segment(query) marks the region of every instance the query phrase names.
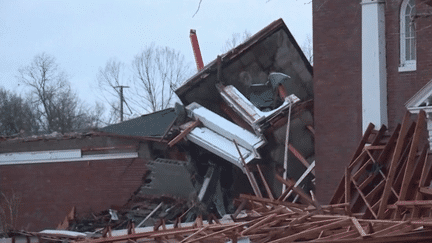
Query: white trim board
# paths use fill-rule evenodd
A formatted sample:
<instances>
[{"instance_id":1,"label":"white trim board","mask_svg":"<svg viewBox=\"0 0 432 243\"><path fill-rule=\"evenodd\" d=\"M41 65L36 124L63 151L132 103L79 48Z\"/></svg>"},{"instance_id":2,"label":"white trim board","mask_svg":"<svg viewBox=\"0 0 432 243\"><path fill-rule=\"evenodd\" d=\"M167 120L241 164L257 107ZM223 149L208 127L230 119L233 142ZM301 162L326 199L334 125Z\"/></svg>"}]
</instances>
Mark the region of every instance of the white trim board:
<instances>
[{"instance_id":1,"label":"white trim board","mask_svg":"<svg viewBox=\"0 0 432 243\"><path fill-rule=\"evenodd\" d=\"M31 164L50 163L69 162L86 161L99 160L122 159L138 158L138 152L134 152L102 154L86 155L81 155L81 149L73 149L71 150L62 150L40 151L26 152L6 153L0 154L0 165L8 165Z\"/></svg>"},{"instance_id":2,"label":"white trim board","mask_svg":"<svg viewBox=\"0 0 432 243\"><path fill-rule=\"evenodd\" d=\"M418 113L418 110L423 109L429 108L431 107L427 104L431 103L429 102L432 98L432 80L431 80L424 86L414 95L405 103L405 107L409 110L414 113Z\"/></svg>"}]
</instances>

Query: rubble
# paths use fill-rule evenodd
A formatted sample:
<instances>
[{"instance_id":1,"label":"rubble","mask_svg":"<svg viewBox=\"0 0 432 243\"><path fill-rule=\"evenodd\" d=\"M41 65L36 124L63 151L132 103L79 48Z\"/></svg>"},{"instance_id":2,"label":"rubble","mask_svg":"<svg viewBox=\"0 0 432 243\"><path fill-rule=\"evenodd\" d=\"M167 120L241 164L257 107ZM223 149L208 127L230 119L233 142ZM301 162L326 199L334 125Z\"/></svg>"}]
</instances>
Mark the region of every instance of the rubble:
<instances>
[{"instance_id":1,"label":"rubble","mask_svg":"<svg viewBox=\"0 0 432 243\"><path fill-rule=\"evenodd\" d=\"M286 163L288 176L299 181L298 186L306 191L313 189L314 156L312 68L284 22L279 19L201 69L175 91L183 104L105 127L93 132L68 135L55 134L30 138L2 138L0 162L2 169L2 190L12 195L16 193L23 201L13 229L39 230L54 227L72 207L76 207L77 220L94 213L89 219L99 227L105 227L107 222L121 221L126 223L123 212L113 205L123 205L132 194L142 197L174 197L191 202L195 205L184 217L183 222L193 220L201 214L212 215L219 218L236 210L232 200L242 193L252 193L269 197L280 197L282 186L274 177ZM285 150L287 123L290 127L289 150ZM46 208L46 201L56 201L55 207ZM134 224L139 224L146 217L135 217ZM144 213L149 213L162 202L157 202ZM65 219L64 228L75 221ZM17 178L31 178L32 184ZM153 223L150 217L144 224Z\"/></svg>"},{"instance_id":2,"label":"rubble","mask_svg":"<svg viewBox=\"0 0 432 243\"><path fill-rule=\"evenodd\" d=\"M143 198L135 195L124 208L107 210L92 216L92 229L83 227L88 225L89 219L78 219L73 216L74 209L67 217L70 231L93 231L84 235L72 232L68 234L61 231L32 233L26 232L14 232L22 236L37 236L39 241L67 241L100 243L129 241L138 242L320 242L430 242L432 238L432 195L430 187L432 180L430 153L426 130L426 114L421 110L414 123L408 111L400 124L390 131L383 125L378 131L373 124L369 125L352 157L347 164L346 172L337 188L329 205L321 205L315 198L313 191L308 193L299 187L299 182L291 178L284 179L281 172L274 173L274 179L286 185L286 189L277 198L268 184L259 164L255 165L259 175L255 180L264 186L256 188L255 195L241 194L233 201L237 209L228 216L220 218L208 211L206 205L199 203L205 201L208 188L215 186L213 176L217 167L209 168L197 198L185 200L168 197ZM247 165L239 152L247 174L254 167L251 163ZM313 163L305 173L310 174ZM148 227L134 227L136 225Z\"/></svg>"},{"instance_id":3,"label":"rubble","mask_svg":"<svg viewBox=\"0 0 432 243\"><path fill-rule=\"evenodd\" d=\"M411 122L408 112L401 125L397 126L393 132L389 133L384 125L377 132L372 124L367 129L352 159L347 167L346 172L329 205L320 205L314 197L313 191L310 196L296 186L296 182L291 179L286 180L276 173L276 179L287 186L286 190L278 199L242 194L236 200L237 210L231 215L232 221L220 222L212 220L204 221L200 216L196 218L193 225L176 224L169 227L163 221L149 231L133 233L125 235L94 239L86 239L85 242L118 242L123 241L154 242L295 242L424 242L432 240L432 219L431 214L432 200L428 200L431 194L429 187L431 180L431 162L428 158L428 143L424 136L425 129L425 112L420 112L416 122ZM301 203L294 203L284 200L290 190L300 198ZM265 178L261 177L262 182L266 184Z\"/></svg>"},{"instance_id":4,"label":"rubble","mask_svg":"<svg viewBox=\"0 0 432 243\"><path fill-rule=\"evenodd\" d=\"M91 213L78 217L69 217L67 230L79 232L92 232L101 233L103 229L108 227L112 230L126 229L133 224L138 227L151 226L155 224L159 219L164 218L165 221L169 223L174 223L192 204L185 199L168 196L144 196L146 197L134 195L128 203L119 208L109 209L96 213Z\"/></svg>"},{"instance_id":5,"label":"rubble","mask_svg":"<svg viewBox=\"0 0 432 243\"><path fill-rule=\"evenodd\" d=\"M429 186L431 182L431 161L428 156L429 152L428 143L425 134L425 113L421 111L416 122L411 122L408 112L401 123L390 133L384 125L378 130L374 130L374 125L370 124L351 160L347 165L346 173L339 186L335 191L332 201L329 205L320 205L316 200L312 191L308 194L298 187L298 183L292 179L286 180L276 173L275 178L288 187L279 198L274 198L270 188L266 187L269 197L240 194L235 201L236 211L230 215L231 219L220 220L210 217L206 222L199 214L195 219L193 224L183 223L178 220L168 226L169 221L163 220L155 224L153 228L135 228L122 235L114 235L98 238L88 238L77 241L82 242L122 242L126 241L149 242L295 242L427 242L432 240L432 220L431 213L432 203ZM297 196L301 203L293 203L286 199L289 192ZM265 177L260 177L261 182L266 185Z\"/></svg>"}]
</instances>

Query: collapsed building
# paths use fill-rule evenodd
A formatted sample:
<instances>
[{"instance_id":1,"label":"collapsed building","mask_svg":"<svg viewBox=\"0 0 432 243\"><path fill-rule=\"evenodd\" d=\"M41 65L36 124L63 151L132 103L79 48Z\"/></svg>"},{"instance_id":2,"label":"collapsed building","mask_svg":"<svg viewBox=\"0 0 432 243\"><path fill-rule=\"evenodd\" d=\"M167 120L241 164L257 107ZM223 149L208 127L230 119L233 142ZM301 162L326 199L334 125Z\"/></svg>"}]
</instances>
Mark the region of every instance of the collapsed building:
<instances>
[{"instance_id":1,"label":"collapsed building","mask_svg":"<svg viewBox=\"0 0 432 243\"><path fill-rule=\"evenodd\" d=\"M184 104L106 127L94 132L66 134L55 134L22 138L4 138L0 143L0 158L1 188L7 207L14 206L17 211L9 216L2 215L3 225L10 228L34 231L49 228L55 228L73 207L81 215L117 207L124 204L134 195L170 196L195 201L202 205L201 210L192 210L185 220L191 220L200 214L213 214L220 217L235 210L232 200L242 193L260 193L265 191L268 196L281 196L282 184L274 179L274 174L283 174L285 165L288 177L300 182L305 191L313 190L314 149L312 68L283 21L279 19L269 25L240 45L219 57L185 82L176 92ZM261 182L257 177L266 178L268 185ZM290 135L287 142L287 127Z\"/></svg>"}]
</instances>

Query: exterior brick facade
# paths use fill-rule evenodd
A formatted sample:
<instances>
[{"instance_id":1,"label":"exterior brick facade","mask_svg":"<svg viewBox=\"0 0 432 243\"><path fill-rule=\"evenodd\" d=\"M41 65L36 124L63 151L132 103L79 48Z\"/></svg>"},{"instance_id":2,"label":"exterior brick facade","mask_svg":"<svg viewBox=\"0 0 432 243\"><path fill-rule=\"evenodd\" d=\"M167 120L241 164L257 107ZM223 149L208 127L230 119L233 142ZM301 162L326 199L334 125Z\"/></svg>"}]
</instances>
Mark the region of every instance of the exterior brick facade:
<instances>
[{"instance_id":1,"label":"exterior brick facade","mask_svg":"<svg viewBox=\"0 0 432 243\"><path fill-rule=\"evenodd\" d=\"M361 10L358 1L334 0L313 0L314 60L315 131L316 157L316 191L318 200L323 203L328 202L336 186L344 172L344 168L355 147L361 136Z\"/></svg>"},{"instance_id":2,"label":"exterior brick facade","mask_svg":"<svg viewBox=\"0 0 432 243\"><path fill-rule=\"evenodd\" d=\"M318 200L323 203L328 203L361 137L362 130L361 57L361 1L327 0L313 0L314 58L315 127L316 131L316 180ZM405 72L399 72L399 32L400 26L399 17L402 0L385 0L385 14L386 32L388 112L389 127L390 131L400 122L406 110L403 104L432 78L432 37L431 16L424 16L415 19L417 39L417 71ZM428 13L432 12L432 7L419 0L416 0L417 14Z\"/></svg>"},{"instance_id":3,"label":"exterior brick facade","mask_svg":"<svg viewBox=\"0 0 432 243\"><path fill-rule=\"evenodd\" d=\"M17 216L16 228L36 231L55 228L75 206L78 214L83 215L92 212L98 212L114 206L122 206L140 186L146 170L144 159L133 159L69 162L16 165L6 165L0 167L1 188L5 196L9 199L14 195L20 198ZM27 178L24 180L17 180L17 178Z\"/></svg>"},{"instance_id":4,"label":"exterior brick facade","mask_svg":"<svg viewBox=\"0 0 432 243\"><path fill-rule=\"evenodd\" d=\"M118 137L99 135L86 135L73 137L41 139L36 139L29 141L19 139L0 142L0 152L8 153L72 149L80 149L83 155L100 154L113 154L131 152L138 152L138 158L113 159L54 162L42 163L38 162L23 164L0 164L0 176L1 208L7 212L0 215L1 223L11 224L10 216L5 198L10 201L14 196L19 198L19 204L11 203L17 206L17 218L12 227L18 230L22 229L32 231L37 231L45 229L55 229L75 205L77 214L81 216L91 212L97 212L125 204L135 192L139 190L147 170L146 162L150 160L149 142L134 138Z\"/></svg>"}]
</instances>

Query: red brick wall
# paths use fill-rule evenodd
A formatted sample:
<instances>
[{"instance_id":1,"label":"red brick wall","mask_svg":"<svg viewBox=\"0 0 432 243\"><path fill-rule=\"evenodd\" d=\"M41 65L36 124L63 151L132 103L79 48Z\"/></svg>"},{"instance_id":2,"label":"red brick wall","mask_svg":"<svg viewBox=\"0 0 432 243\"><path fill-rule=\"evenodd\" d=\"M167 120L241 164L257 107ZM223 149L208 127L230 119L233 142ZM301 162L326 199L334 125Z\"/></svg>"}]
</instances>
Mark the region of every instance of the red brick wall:
<instances>
[{"instance_id":1,"label":"red brick wall","mask_svg":"<svg viewBox=\"0 0 432 243\"><path fill-rule=\"evenodd\" d=\"M361 137L361 14L360 1L332 0L313 0L314 60L314 92L316 160L316 192L318 200L323 203L328 203L341 177L353 151Z\"/></svg>"},{"instance_id":2,"label":"red brick wall","mask_svg":"<svg viewBox=\"0 0 432 243\"><path fill-rule=\"evenodd\" d=\"M17 228L34 231L56 227L70 211L72 207L76 206L78 214L84 214L88 212L96 212L107 209L114 205L120 206L126 203L129 198L141 185L142 177L146 170L144 159L125 159L123 160L112 160L92 161L49 163L18 165L8 165L0 166L0 189L8 198L14 193L21 197L21 203L19 207Z\"/></svg>"},{"instance_id":3,"label":"red brick wall","mask_svg":"<svg viewBox=\"0 0 432 243\"><path fill-rule=\"evenodd\" d=\"M401 122L403 116L406 111L404 104L421 88L432 79L432 16L425 18L416 18L417 38L417 70L412 72L398 72L400 47L399 44L399 33L400 26L399 19L401 0L395 0L386 2L386 36L387 54L388 100L388 108L389 128L393 129L397 124ZM417 0L416 3L417 12L421 13L432 12L432 7Z\"/></svg>"},{"instance_id":4,"label":"red brick wall","mask_svg":"<svg viewBox=\"0 0 432 243\"><path fill-rule=\"evenodd\" d=\"M349 1L343 0L313 0L314 58L315 127L316 131L316 184L317 196L321 203L328 203L335 189L343 174L344 169L348 162L361 137L362 116L361 111L361 9L360 0ZM386 35L388 98L388 108L389 128L393 129L401 120L406 110L403 104L432 78L432 17L416 19L417 35L417 70L413 72L399 72L399 17L401 0L387 0L385 5L386 17ZM417 13L424 13L432 11L432 7L417 0Z\"/></svg>"}]
</instances>

